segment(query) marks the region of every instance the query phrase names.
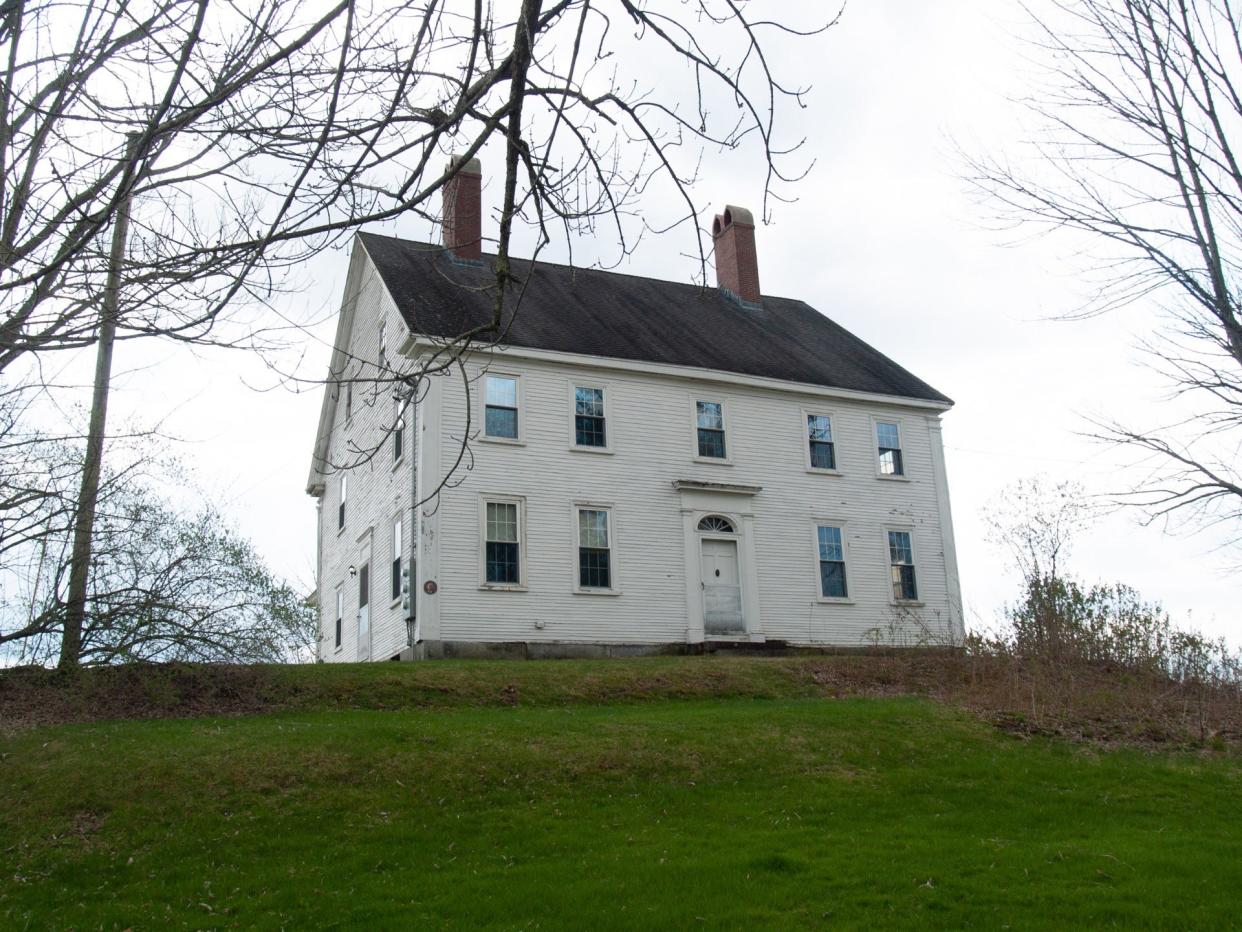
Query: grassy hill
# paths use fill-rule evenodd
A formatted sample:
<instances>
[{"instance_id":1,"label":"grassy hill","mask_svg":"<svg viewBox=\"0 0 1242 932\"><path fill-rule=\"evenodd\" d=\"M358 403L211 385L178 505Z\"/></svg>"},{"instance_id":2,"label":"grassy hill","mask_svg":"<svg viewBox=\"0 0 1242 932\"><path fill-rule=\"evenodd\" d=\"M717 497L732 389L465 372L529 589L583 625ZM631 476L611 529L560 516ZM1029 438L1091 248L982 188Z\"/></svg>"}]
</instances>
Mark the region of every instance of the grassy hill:
<instances>
[{"instance_id":1,"label":"grassy hill","mask_svg":"<svg viewBox=\"0 0 1242 932\"><path fill-rule=\"evenodd\" d=\"M1231 749L1163 750L1014 735L964 705L913 696L936 662L834 659L662 658L621 662L479 663L231 670L194 668L106 671L59 682L40 673L0 676L0 710L23 722L0 740L0 928L182 928L745 928L853 925L964 927L1100 925L1226 927L1237 923L1235 891L1242 880L1242 759ZM134 714L144 718L41 725L29 707L40 694L46 721Z\"/></svg>"}]
</instances>

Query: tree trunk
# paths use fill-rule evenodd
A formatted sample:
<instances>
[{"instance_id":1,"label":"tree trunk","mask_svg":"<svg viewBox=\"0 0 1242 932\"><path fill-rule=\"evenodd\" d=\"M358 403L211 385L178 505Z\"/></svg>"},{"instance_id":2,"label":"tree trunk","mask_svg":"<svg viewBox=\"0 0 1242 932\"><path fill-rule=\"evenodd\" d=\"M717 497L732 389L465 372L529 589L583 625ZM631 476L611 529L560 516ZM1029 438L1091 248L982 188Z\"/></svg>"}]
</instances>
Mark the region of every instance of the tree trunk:
<instances>
[{"instance_id":1,"label":"tree trunk","mask_svg":"<svg viewBox=\"0 0 1242 932\"><path fill-rule=\"evenodd\" d=\"M99 487L114 343L118 317L121 276L128 230L131 197L128 191L119 203L114 226L99 330L92 402L81 485L78 501L70 563L70 577L59 663L60 669L71 669L79 666L92 548L92 540ZM131 159L136 148L137 136L130 136L126 158Z\"/></svg>"}]
</instances>

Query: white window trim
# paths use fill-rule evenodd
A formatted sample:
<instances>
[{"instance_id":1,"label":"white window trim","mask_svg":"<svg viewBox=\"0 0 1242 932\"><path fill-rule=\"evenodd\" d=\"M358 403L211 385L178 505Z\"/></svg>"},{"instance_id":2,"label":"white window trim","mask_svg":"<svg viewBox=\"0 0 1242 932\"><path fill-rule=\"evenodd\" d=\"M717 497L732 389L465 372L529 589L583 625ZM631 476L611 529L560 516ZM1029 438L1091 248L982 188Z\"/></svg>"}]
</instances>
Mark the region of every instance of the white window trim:
<instances>
[{"instance_id":1,"label":"white window trim","mask_svg":"<svg viewBox=\"0 0 1242 932\"><path fill-rule=\"evenodd\" d=\"M822 408L810 408L802 407L801 412L800 426L805 468L807 473L835 476L843 476L840 468L841 458L841 448L838 431L838 419L833 411ZM812 466L811 458L808 420L812 416L829 417L831 427L834 458L837 467L830 469Z\"/></svg>"},{"instance_id":2,"label":"white window trim","mask_svg":"<svg viewBox=\"0 0 1242 932\"><path fill-rule=\"evenodd\" d=\"M691 432L690 433L692 460L697 463L733 466L733 443L730 419L730 400L727 396L708 392L690 395L689 406ZM698 436L697 405L700 402L721 404L722 418L726 454L725 458L707 457L699 455Z\"/></svg>"},{"instance_id":3,"label":"white window trim","mask_svg":"<svg viewBox=\"0 0 1242 932\"><path fill-rule=\"evenodd\" d=\"M526 536L526 498L522 496L486 493L480 493L478 500L478 544L477 549L479 589L489 591L506 591L523 592L528 591L528 560ZM513 504L517 506L519 558L519 580L517 584L488 582L486 575L486 544L487 540L486 513L486 506L489 502L494 503Z\"/></svg>"},{"instance_id":4,"label":"white window trim","mask_svg":"<svg viewBox=\"0 0 1242 932\"><path fill-rule=\"evenodd\" d=\"M390 522L391 542L396 552L391 554L388 566L388 589L390 593L389 608L399 607L402 600L400 589L400 572L398 578L398 592L396 597L391 597L391 573L393 561L399 557L401 561L401 570L407 569L407 565L404 548L405 534L405 524L403 512L399 512L392 517ZM398 542L398 524L400 528L400 539Z\"/></svg>"},{"instance_id":5,"label":"white window trim","mask_svg":"<svg viewBox=\"0 0 1242 932\"><path fill-rule=\"evenodd\" d=\"M848 534L847 521L840 519L822 515L813 516L811 530L815 601L822 604L853 605L856 601L853 595L857 582L854 573ZM845 568L847 597L829 597L822 594L820 574L819 543L818 532L819 527L835 527L840 530Z\"/></svg>"},{"instance_id":6,"label":"white window trim","mask_svg":"<svg viewBox=\"0 0 1242 932\"><path fill-rule=\"evenodd\" d=\"M898 607L922 607L925 603L922 597L924 580L914 528L910 525L893 524L884 526L882 533L882 555L885 572L884 577L889 604ZM920 596L914 600L897 599L893 592L891 570L892 566L889 548L888 535L890 531L907 533L910 539L912 562L914 568L916 589Z\"/></svg>"},{"instance_id":7,"label":"white window trim","mask_svg":"<svg viewBox=\"0 0 1242 932\"><path fill-rule=\"evenodd\" d=\"M483 442L513 446L525 446L526 422L525 380L521 372L486 368L480 371L480 376L473 391L477 395L476 418L477 429L475 433L477 439ZM517 414L518 430L516 438L489 436L486 432L486 397L487 379L492 376L516 380L517 396Z\"/></svg>"},{"instance_id":8,"label":"white window trim","mask_svg":"<svg viewBox=\"0 0 1242 932\"><path fill-rule=\"evenodd\" d=\"M614 451L614 423L611 407L612 388L608 382L578 379L568 381L568 449L574 452L592 454L612 455ZM576 442L576 392L577 388L598 389L603 391L603 397L606 444L602 447L579 446Z\"/></svg>"},{"instance_id":9,"label":"white window trim","mask_svg":"<svg viewBox=\"0 0 1242 932\"><path fill-rule=\"evenodd\" d=\"M571 507L572 558L571 567L572 591L576 594L596 596L620 596L622 592L619 583L617 560L617 540L613 504L593 501L574 501ZM579 510L589 510L604 511L608 513L610 588L584 587L580 585L578 554L580 544L579 537L578 516Z\"/></svg>"},{"instance_id":10,"label":"white window trim","mask_svg":"<svg viewBox=\"0 0 1242 932\"><path fill-rule=\"evenodd\" d=\"M911 481L909 473L909 463L905 441L906 433L903 418L892 416L885 416L871 415L870 440L876 478L886 481L905 482ZM878 423L893 424L897 426L902 458L903 474L899 475L883 474L881 470L878 441Z\"/></svg>"}]
</instances>

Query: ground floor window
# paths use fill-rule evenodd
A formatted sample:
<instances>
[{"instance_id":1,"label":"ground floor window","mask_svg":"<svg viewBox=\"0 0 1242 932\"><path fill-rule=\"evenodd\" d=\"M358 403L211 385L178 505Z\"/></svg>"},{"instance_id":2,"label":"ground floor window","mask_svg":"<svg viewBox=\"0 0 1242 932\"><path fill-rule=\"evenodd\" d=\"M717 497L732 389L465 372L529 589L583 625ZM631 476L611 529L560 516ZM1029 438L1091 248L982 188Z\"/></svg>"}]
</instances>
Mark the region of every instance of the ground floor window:
<instances>
[{"instance_id":1,"label":"ground floor window","mask_svg":"<svg viewBox=\"0 0 1242 932\"><path fill-rule=\"evenodd\" d=\"M610 589L612 585L612 572L610 518L609 510L601 508L578 507L577 511L578 555L578 582L581 589Z\"/></svg>"},{"instance_id":2,"label":"ground floor window","mask_svg":"<svg viewBox=\"0 0 1242 932\"><path fill-rule=\"evenodd\" d=\"M846 598L848 594L846 575L846 569L842 531L840 527L828 525L822 525L817 528L821 596L825 598Z\"/></svg>"},{"instance_id":3,"label":"ground floor window","mask_svg":"<svg viewBox=\"0 0 1242 932\"><path fill-rule=\"evenodd\" d=\"M519 585L521 580L520 508L518 502L486 501L485 506L485 582L492 584Z\"/></svg>"},{"instance_id":4,"label":"ground floor window","mask_svg":"<svg viewBox=\"0 0 1242 932\"><path fill-rule=\"evenodd\" d=\"M888 531L888 541L893 599L899 601L914 601L918 599L911 535L908 531Z\"/></svg>"}]
</instances>

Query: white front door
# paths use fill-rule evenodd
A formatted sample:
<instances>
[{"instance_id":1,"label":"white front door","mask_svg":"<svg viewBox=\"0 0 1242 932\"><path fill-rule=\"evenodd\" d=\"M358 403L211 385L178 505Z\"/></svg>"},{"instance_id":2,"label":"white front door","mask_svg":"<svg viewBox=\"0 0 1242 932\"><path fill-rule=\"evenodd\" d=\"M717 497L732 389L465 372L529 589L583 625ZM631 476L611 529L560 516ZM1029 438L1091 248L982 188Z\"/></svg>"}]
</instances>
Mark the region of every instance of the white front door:
<instances>
[{"instance_id":1,"label":"white front door","mask_svg":"<svg viewBox=\"0 0 1242 932\"><path fill-rule=\"evenodd\" d=\"M369 602L370 577L369 564L363 564L358 573L359 593L357 624L357 660L366 661L371 659L371 636Z\"/></svg>"},{"instance_id":2,"label":"white front door","mask_svg":"<svg viewBox=\"0 0 1242 932\"><path fill-rule=\"evenodd\" d=\"M737 542L733 540L709 539L701 539L701 563L704 619L705 634L738 634L744 632Z\"/></svg>"}]
</instances>

